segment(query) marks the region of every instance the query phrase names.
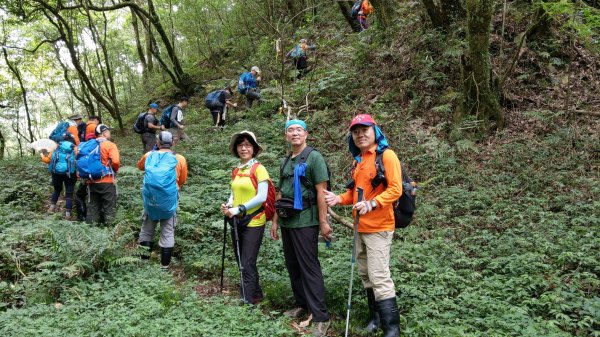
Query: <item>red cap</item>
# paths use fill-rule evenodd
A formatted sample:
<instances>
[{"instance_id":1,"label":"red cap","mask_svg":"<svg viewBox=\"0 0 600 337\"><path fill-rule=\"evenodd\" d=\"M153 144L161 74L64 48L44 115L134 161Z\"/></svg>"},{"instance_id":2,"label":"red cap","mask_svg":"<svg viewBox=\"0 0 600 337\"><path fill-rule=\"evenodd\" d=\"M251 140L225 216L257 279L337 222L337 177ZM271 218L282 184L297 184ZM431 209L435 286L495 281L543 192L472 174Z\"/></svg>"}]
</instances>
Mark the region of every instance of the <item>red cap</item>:
<instances>
[{"instance_id":1,"label":"red cap","mask_svg":"<svg viewBox=\"0 0 600 337\"><path fill-rule=\"evenodd\" d=\"M359 114L354 117L351 122L350 127L351 128L356 125L364 125L369 126L376 125L376 123L373 119L369 114Z\"/></svg>"}]
</instances>

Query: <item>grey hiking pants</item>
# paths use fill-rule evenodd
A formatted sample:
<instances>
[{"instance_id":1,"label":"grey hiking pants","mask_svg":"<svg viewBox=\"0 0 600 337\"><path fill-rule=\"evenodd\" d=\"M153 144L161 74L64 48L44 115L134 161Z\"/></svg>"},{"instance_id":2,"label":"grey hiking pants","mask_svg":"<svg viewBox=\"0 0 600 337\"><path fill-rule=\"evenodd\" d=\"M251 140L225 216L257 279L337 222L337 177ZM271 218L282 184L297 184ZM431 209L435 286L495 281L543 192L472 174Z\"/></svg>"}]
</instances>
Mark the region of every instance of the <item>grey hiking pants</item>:
<instances>
[{"instance_id":1,"label":"grey hiking pants","mask_svg":"<svg viewBox=\"0 0 600 337\"><path fill-rule=\"evenodd\" d=\"M155 221L149 218L147 213L145 211L142 217L142 224L138 241L138 243L145 242L152 242L155 232L156 226L160 221L160 233L159 246L163 248L170 248L174 247L175 240L174 239L174 229L176 222L176 215L169 219L159 220Z\"/></svg>"}]
</instances>

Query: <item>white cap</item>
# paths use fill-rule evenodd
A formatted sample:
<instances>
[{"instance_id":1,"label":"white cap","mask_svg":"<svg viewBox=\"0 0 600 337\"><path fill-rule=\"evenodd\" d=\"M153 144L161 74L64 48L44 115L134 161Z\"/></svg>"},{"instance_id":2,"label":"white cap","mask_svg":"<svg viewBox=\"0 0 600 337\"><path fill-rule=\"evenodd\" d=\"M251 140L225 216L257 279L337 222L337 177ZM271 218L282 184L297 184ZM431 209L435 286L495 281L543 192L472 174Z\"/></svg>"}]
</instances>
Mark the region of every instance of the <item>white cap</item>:
<instances>
[{"instance_id":1,"label":"white cap","mask_svg":"<svg viewBox=\"0 0 600 337\"><path fill-rule=\"evenodd\" d=\"M253 66L251 69L251 71L254 71L259 74L261 73L260 69L256 66Z\"/></svg>"}]
</instances>

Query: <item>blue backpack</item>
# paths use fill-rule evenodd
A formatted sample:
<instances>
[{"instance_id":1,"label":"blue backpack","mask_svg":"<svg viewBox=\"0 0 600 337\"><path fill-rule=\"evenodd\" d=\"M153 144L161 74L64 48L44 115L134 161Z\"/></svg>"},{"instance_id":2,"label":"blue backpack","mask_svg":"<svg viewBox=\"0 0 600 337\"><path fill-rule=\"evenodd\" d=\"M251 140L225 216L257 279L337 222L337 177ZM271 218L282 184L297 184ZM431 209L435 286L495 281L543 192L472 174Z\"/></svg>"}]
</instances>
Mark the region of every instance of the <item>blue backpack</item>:
<instances>
[{"instance_id":1,"label":"blue backpack","mask_svg":"<svg viewBox=\"0 0 600 337\"><path fill-rule=\"evenodd\" d=\"M356 18L361 9L363 0L356 0L351 10L351 16L352 18Z\"/></svg>"},{"instance_id":2,"label":"blue backpack","mask_svg":"<svg viewBox=\"0 0 600 337\"><path fill-rule=\"evenodd\" d=\"M97 180L108 175L114 175L113 168L102 165L100 151L100 140L92 139L85 142L80 143L78 147L78 153L76 157L76 163L77 171L81 179Z\"/></svg>"},{"instance_id":3,"label":"blue backpack","mask_svg":"<svg viewBox=\"0 0 600 337\"><path fill-rule=\"evenodd\" d=\"M297 44L292 51L290 55L291 57L295 59L304 56L304 53L300 45L298 44Z\"/></svg>"},{"instance_id":4,"label":"blue backpack","mask_svg":"<svg viewBox=\"0 0 600 337\"><path fill-rule=\"evenodd\" d=\"M222 100L224 94L224 90L217 90L208 94L205 99L205 104L206 108L211 109L219 109L224 107L224 99Z\"/></svg>"},{"instance_id":5,"label":"blue backpack","mask_svg":"<svg viewBox=\"0 0 600 337\"><path fill-rule=\"evenodd\" d=\"M66 121L62 121L57 125L51 133L49 137L49 138L57 143L60 143L64 139L62 134L66 133L68 128L70 124Z\"/></svg>"},{"instance_id":6,"label":"blue backpack","mask_svg":"<svg viewBox=\"0 0 600 337\"><path fill-rule=\"evenodd\" d=\"M48 168L49 172L57 174L68 175L66 176L71 177L71 174L75 173L75 155L74 151L75 145L68 141L64 140L60 142L58 147L53 151L51 159Z\"/></svg>"},{"instance_id":7,"label":"blue backpack","mask_svg":"<svg viewBox=\"0 0 600 337\"><path fill-rule=\"evenodd\" d=\"M163 219L169 219L174 216L178 205L178 190L176 182L176 167L178 163L177 159L172 152L151 151L148 155L145 162L145 171L142 192L144 210L153 221L157 221Z\"/></svg>"},{"instance_id":8,"label":"blue backpack","mask_svg":"<svg viewBox=\"0 0 600 337\"><path fill-rule=\"evenodd\" d=\"M171 114L173 110L176 105L171 105L166 108L165 109L162 113L160 121L160 125L164 125L166 129L171 128L171 122L170 117L171 119Z\"/></svg>"}]
</instances>

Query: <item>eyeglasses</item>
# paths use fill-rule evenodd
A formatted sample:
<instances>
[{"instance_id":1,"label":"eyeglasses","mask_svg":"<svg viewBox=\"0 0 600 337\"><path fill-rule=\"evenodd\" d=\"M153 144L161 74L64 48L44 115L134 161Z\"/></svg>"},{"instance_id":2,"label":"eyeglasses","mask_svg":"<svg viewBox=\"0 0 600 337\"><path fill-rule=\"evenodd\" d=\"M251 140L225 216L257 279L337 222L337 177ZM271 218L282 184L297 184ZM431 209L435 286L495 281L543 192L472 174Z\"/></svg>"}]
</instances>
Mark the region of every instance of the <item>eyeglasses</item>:
<instances>
[{"instance_id":1,"label":"eyeglasses","mask_svg":"<svg viewBox=\"0 0 600 337\"><path fill-rule=\"evenodd\" d=\"M239 148L253 148L253 145L248 143L241 143L236 146Z\"/></svg>"},{"instance_id":2,"label":"eyeglasses","mask_svg":"<svg viewBox=\"0 0 600 337\"><path fill-rule=\"evenodd\" d=\"M298 128L288 128L286 131L286 133L291 134L297 133L301 133L305 132L304 128L300 127Z\"/></svg>"}]
</instances>

